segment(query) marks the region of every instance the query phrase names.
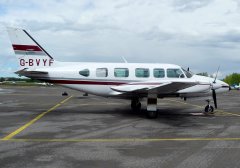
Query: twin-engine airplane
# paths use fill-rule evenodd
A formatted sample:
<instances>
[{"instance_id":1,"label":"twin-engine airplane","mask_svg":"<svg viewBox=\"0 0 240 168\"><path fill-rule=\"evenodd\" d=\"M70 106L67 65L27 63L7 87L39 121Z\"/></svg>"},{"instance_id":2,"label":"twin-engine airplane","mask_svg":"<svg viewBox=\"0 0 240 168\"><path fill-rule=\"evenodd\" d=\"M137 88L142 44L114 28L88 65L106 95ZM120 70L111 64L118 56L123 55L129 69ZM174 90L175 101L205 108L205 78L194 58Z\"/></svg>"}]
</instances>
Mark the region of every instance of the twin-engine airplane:
<instances>
[{"instance_id":1,"label":"twin-engine airplane","mask_svg":"<svg viewBox=\"0 0 240 168\"><path fill-rule=\"evenodd\" d=\"M158 114L157 109L157 98L174 97L179 97L185 99L195 97L208 97L212 95L214 102L215 108L217 108L217 104L216 93L221 93L229 90L229 85L219 80L208 77L199 76L185 70L178 65L168 64L126 63L104 63L82 62L58 62L39 44L37 42L28 32L22 29L12 28L7 28L12 44L13 49L19 61L20 70L15 73L18 75L40 80L46 82L56 84L73 89L92 94L105 97L114 97L127 99L131 100L131 108L134 110L141 110L141 99L147 97L147 111L146 113L148 118L157 118ZM207 114L212 114L214 110L213 106L209 105L209 100L204 112Z\"/></svg>"}]
</instances>

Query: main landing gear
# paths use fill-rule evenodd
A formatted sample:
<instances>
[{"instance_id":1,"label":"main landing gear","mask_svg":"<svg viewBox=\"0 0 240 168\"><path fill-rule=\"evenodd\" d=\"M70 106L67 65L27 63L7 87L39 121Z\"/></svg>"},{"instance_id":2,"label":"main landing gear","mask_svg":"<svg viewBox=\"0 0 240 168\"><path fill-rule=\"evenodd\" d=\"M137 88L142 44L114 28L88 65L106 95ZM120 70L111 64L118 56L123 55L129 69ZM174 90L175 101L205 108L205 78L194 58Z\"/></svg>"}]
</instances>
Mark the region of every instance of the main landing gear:
<instances>
[{"instance_id":1,"label":"main landing gear","mask_svg":"<svg viewBox=\"0 0 240 168\"><path fill-rule=\"evenodd\" d=\"M152 93L148 93L147 108L147 110L146 114L147 118L152 119L156 119L158 117L157 104L157 94Z\"/></svg>"},{"instance_id":2,"label":"main landing gear","mask_svg":"<svg viewBox=\"0 0 240 168\"><path fill-rule=\"evenodd\" d=\"M214 107L210 105L210 100L207 100L208 105L205 107L205 109L204 114L207 115L212 115L216 112L214 112Z\"/></svg>"},{"instance_id":3,"label":"main landing gear","mask_svg":"<svg viewBox=\"0 0 240 168\"><path fill-rule=\"evenodd\" d=\"M140 111L141 109L141 103L139 99L140 98L134 98L133 100L132 98L131 105L131 109L134 111Z\"/></svg>"},{"instance_id":4,"label":"main landing gear","mask_svg":"<svg viewBox=\"0 0 240 168\"><path fill-rule=\"evenodd\" d=\"M158 117L157 104L157 95L155 94L148 94L147 105L146 117L150 119L154 119ZM140 103L139 98L136 98L132 99L131 103L131 107L133 111L140 111L141 109L141 101Z\"/></svg>"}]
</instances>

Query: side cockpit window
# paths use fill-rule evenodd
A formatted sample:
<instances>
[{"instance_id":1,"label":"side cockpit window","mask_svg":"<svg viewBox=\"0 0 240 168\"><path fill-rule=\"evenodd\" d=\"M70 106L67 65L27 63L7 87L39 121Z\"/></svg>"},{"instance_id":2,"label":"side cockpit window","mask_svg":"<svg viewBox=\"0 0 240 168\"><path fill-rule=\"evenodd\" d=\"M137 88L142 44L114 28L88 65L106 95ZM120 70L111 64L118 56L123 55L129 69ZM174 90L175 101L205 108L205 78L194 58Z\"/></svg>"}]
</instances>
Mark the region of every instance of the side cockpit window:
<instances>
[{"instance_id":1,"label":"side cockpit window","mask_svg":"<svg viewBox=\"0 0 240 168\"><path fill-rule=\"evenodd\" d=\"M80 71L79 70L79 74L83 76L87 77L91 74L90 73L89 69L84 69Z\"/></svg>"},{"instance_id":2,"label":"side cockpit window","mask_svg":"<svg viewBox=\"0 0 240 168\"><path fill-rule=\"evenodd\" d=\"M96 77L107 77L108 75L108 69L106 68L97 68L96 71Z\"/></svg>"},{"instance_id":3,"label":"side cockpit window","mask_svg":"<svg viewBox=\"0 0 240 168\"><path fill-rule=\"evenodd\" d=\"M185 76L182 71L181 69L167 69L167 77L170 78L185 78Z\"/></svg>"}]
</instances>

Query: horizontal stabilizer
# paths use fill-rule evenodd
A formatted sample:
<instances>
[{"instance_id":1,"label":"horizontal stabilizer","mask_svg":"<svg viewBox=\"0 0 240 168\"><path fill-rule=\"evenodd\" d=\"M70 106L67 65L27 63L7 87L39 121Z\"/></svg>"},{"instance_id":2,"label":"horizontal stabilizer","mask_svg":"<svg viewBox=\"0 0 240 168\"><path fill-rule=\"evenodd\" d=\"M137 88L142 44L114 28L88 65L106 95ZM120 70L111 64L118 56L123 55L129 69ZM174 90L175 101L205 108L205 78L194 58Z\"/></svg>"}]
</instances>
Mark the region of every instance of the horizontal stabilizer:
<instances>
[{"instance_id":1,"label":"horizontal stabilizer","mask_svg":"<svg viewBox=\"0 0 240 168\"><path fill-rule=\"evenodd\" d=\"M46 71L28 71L27 68L25 68L16 72L15 73L22 76L37 75L45 75L49 73Z\"/></svg>"}]
</instances>

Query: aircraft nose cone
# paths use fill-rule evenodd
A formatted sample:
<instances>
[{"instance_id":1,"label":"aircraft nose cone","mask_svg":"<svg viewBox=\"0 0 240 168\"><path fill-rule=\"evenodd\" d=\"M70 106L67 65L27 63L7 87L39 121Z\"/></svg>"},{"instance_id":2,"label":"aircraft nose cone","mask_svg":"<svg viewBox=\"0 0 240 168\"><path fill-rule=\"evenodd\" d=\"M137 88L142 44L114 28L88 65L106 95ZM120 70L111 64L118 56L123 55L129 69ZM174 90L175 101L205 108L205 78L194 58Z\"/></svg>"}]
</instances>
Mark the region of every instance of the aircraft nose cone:
<instances>
[{"instance_id":1,"label":"aircraft nose cone","mask_svg":"<svg viewBox=\"0 0 240 168\"><path fill-rule=\"evenodd\" d=\"M212 89L215 89L213 90L218 89L223 87L223 85L219 83L213 83L212 85Z\"/></svg>"},{"instance_id":2,"label":"aircraft nose cone","mask_svg":"<svg viewBox=\"0 0 240 168\"><path fill-rule=\"evenodd\" d=\"M222 89L222 91L225 90L226 91L230 91L231 89L230 85L223 81L219 81L218 84L220 84L220 88L219 85L215 85L215 88Z\"/></svg>"},{"instance_id":3,"label":"aircraft nose cone","mask_svg":"<svg viewBox=\"0 0 240 168\"><path fill-rule=\"evenodd\" d=\"M223 82L222 87L223 88L228 88L228 91L232 90L231 89L230 85L226 84L228 83Z\"/></svg>"}]
</instances>

